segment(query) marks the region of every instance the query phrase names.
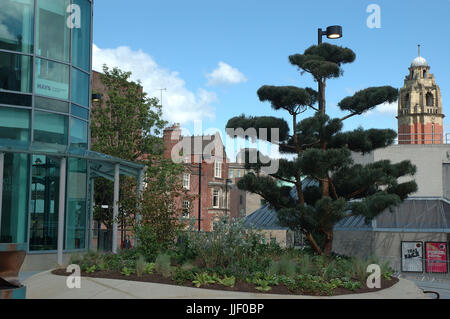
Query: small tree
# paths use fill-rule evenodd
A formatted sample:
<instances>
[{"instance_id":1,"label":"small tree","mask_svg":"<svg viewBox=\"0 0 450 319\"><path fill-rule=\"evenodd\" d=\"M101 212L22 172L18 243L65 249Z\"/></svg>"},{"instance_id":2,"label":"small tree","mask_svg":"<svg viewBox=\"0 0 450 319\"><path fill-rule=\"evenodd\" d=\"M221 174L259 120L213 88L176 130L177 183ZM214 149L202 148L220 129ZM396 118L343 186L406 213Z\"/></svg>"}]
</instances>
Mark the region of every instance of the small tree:
<instances>
[{"instance_id":1,"label":"small tree","mask_svg":"<svg viewBox=\"0 0 450 319\"><path fill-rule=\"evenodd\" d=\"M142 223L154 222L159 236L170 236L176 227L173 222L173 214L178 212L170 207L179 190L180 172L184 167L163 159L164 144L160 135L166 123L162 118L162 110L157 98L149 98L139 82L134 82L130 80L131 73L122 71L117 68L109 69L105 64L101 77L106 93L101 105L92 109L92 117L91 126L93 150L134 162L140 163L147 166L145 181L147 185L142 194L142 202L138 202L136 194L137 188L136 179L129 177L121 177L120 186L120 213L118 222L122 222L122 227L135 226L135 218L138 212L142 217ZM103 179L97 179L95 186L95 218L105 224L108 228L112 228L113 220L112 208L113 204L113 183ZM110 207L106 210L100 207L106 204Z\"/></svg>"},{"instance_id":2,"label":"small tree","mask_svg":"<svg viewBox=\"0 0 450 319\"><path fill-rule=\"evenodd\" d=\"M289 86L262 86L257 93L260 101L269 101L273 109L287 111L291 117L293 132L289 135L289 129L285 119L278 119L259 121L257 117L247 117L243 115L230 119L227 124L227 128L243 128L254 127L258 132L260 128L279 128L279 141L275 141L269 135L266 140L273 143L278 143L281 152L295 154L296 158L292 160L280 159L278 172L266 176L251 174L245 175L238 183L238 188L261 195L277 211L279 223L295 231L303 232L314 250L319 254L331 254L334 224L346 217L358 215L370 220L387 208L397 205L409 195L417 190L417 184L413 181L398 183L398 177L415 174L415 168L408 160L393 165L387 160L375 162L367 165L353 164L350 151L365 153L393 144L397 132L389 129L373 129L365 130L361 127L349 132L342 132L343 121L353 116L361 114L383 103L397 101L398 90L389 86L370 87L342 100L338 105L341 110L350 112L346 117L330 119L325 113L325 93L321 98L314 89ZM300 54L289 56L290 63L298 67L301 73L310 73L315 81L319 81L325 90L325 80L340 77L343 73L341 65L355 61L355 52L346 48L326 43L312 46ZM308 109L316 110L315 114L298 122L297 117ZM315 105L319 98L323 99L323 108L319 110ZM247 163L247 167L261 168L261 163ZM313 182L304 187L305 178ZM291 184L292 186L282 186L278 181Z\"/></svg>"}]
</instances>

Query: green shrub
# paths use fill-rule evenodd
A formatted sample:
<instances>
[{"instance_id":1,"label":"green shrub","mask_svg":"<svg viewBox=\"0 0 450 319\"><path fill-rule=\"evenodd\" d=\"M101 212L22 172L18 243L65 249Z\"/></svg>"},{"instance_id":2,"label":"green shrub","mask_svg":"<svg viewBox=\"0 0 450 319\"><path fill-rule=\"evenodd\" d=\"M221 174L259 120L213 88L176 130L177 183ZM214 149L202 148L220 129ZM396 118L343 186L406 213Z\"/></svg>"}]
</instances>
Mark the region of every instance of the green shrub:
<instances>
[{"instance_id":1,"label":"green shrub","mask_svg":"<svg viewBox=\"0 0 450 319\"><path fill-rule=\"evenodd\" d=\"M171 273L171 258L169 254L165 253L166 254L160 254L156 257L155 264L155 270L159 273L163 275L165 278L170 277Z\"/></svg>"},{"instance_id":2,"label":"green shrub","mask_svg":"<svg viewBox=\"0 0 450 319\"><path fill-rule=\"evenodd\" d=\"M87 273L92 273L96 271L97 270L97 266L95 265L93 265L89 267L85 270L86 272Z\"/></svg>"},{"instance_id":3,"label":"green shrub","mask_svg":"<svg viewBox=\"0 0 450 319\"><path fill-rule=\"evenodd\" d=\"M196 278L195 274L192 271L180 268L176 268L174 272L173 271L172 280L173 280L177 282L177 284L183 284L187 282L193 282Z\"/></svg>"},{"instance_id":4,"label":"green shrub","mask_svg":"<svg viewBox=\"0 0 450 319\"><path fill-rule=\"evenodd\" d=\"M146 225L144 226L136 226L134 229L134 233L138 244L136 248L138 252L144 256L147 261L153 262L158 255L160 253L165 250L169 244L167 243L159 243L156 233L150 225Z\"/></svg>"}]
</instances>

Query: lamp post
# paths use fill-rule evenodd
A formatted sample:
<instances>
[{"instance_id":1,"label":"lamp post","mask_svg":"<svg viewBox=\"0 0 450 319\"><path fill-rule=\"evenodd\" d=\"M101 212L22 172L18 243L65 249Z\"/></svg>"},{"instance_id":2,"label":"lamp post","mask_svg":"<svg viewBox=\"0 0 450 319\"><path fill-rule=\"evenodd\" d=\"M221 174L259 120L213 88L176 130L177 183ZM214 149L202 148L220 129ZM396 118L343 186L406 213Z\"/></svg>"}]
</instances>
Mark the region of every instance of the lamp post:
<instances>
[{"instance_id":1,"label":"lamp post","mask_svg":"<svg viewBox=\"0 0 450 319\"><path fill-rule=\"evenodd\" d=\"M320 27L318 30L318 45L322 44L322 38L325 34L329 39L337 39L342 37L342 26L336 25L332 25L334 26L328 26L324 32ZM323 85L322 80L318 81L319 103L319 111L324 114L325 110L323 102Z\"/></svg>"},{"instance_id":2,"label":"lamp post","mask_svg":"<svg viewBox=\"0 0 450 319\"><path fill-rule=\"evenodd\" d=\"M232 179L226 179L225 184L226 192L225 205L227 215L228 213L228 207L229 209L228 200L228 184L233 182L230 180Z\"/></svg>"}]
</instances>

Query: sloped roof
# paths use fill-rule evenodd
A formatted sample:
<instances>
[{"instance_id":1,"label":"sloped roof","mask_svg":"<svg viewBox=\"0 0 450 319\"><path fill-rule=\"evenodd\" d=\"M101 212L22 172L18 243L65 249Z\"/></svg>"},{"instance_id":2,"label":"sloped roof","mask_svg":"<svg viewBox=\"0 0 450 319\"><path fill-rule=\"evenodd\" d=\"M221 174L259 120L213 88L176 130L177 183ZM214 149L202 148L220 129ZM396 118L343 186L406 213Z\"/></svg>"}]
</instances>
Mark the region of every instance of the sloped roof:
<instances>
[{"instance_id":1,"label":"sloped roof","mask_svg":"<svg viewBox=\"0 0 450 319\"><path fill-rule=\"evenodd\" d=\"M268 203L246 217L244 223L245 226L259 229L282 230L288 230L288 227L282 227L278 224L278 220L276 211L273 208L272 209Z\"/></svg>"}]
</instances>

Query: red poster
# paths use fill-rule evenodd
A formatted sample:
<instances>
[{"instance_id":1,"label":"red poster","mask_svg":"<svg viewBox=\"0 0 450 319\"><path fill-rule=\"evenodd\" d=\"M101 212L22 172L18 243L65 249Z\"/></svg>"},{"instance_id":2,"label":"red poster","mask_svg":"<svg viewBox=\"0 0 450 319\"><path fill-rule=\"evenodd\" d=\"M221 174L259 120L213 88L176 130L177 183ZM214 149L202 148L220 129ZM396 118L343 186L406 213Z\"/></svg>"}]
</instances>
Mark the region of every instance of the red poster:
<instances>
[{"instance_id":1,"label":"red poster","mask_svg":"<svg viewBox=\"0 0 450 319\"><path fill-rule=\"evenodd\" d=\"M426 266L426 271L429 273L447 273L447 243L443 242L425 242Z\"/></svg>"}]
</instances>

